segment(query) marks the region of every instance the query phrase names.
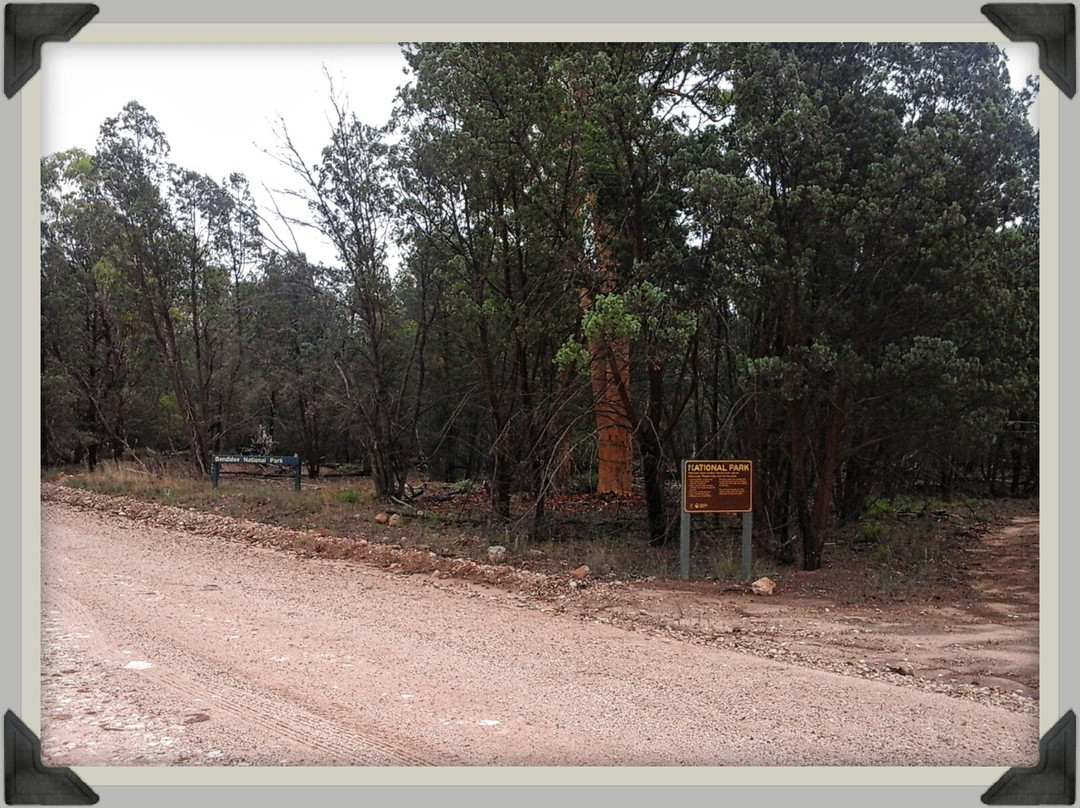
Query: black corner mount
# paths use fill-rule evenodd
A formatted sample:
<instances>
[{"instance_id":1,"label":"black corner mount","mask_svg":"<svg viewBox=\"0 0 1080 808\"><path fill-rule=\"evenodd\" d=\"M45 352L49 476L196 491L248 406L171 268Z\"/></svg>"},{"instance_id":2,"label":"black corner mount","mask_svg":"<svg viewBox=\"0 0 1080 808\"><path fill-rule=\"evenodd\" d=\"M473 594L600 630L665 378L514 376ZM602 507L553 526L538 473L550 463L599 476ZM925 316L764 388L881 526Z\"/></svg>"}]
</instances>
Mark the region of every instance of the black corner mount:
<instances>
[{"instance_id":1,"label":"black corner mount","mask_svg":"<svg viewBox=\"0 0 1080 808\"><path fill-rule=\"evenodd\" d=\"M1074 96L1076 88L1076 66L1075 5L1071 3L995 3L982 6L981 11L990 21L1012 41L1035 42L1039 48L1039 65L1042 72L1070 99Z\"/></svg>"},{"instance_id":2,"label":"black corner mount","mask_svg":"<svg viewBox=\"0 0 1080 808\"><path fill-rule=\"evenodd\" d=\"M1040 739L1038 763L1033 767L1009 769L981 798L982 802L989 805L1070 805L1075 803L1076 791L1076 715L1071 709Z\"/></svg>"},{"instance_id":3,"label":"black corner mount","mask_svg":"<svg viewBox=\"0 0 1080 808\"><path fill-rule=\"evenodd\" d=\"M49 41L68 41L98 13L99 9L96 5L81 3L10 3L5 5L4 24L4 92L8 99L12 98L41 67L41 46Z\"/></svg>"},{"instance_id":4,"label":"black corner mount","mask_svg":"<svg viewBox=\"0 0 1080 808\"><path fill-rule=\"evenodd\" d=\"M98 795L92 790L68 767L45 767L41 761L41 746L39 738L9 709L4 715L4 760L5 802L9 805L92 805L99 801Z\"/></svg>"}]
</instances>

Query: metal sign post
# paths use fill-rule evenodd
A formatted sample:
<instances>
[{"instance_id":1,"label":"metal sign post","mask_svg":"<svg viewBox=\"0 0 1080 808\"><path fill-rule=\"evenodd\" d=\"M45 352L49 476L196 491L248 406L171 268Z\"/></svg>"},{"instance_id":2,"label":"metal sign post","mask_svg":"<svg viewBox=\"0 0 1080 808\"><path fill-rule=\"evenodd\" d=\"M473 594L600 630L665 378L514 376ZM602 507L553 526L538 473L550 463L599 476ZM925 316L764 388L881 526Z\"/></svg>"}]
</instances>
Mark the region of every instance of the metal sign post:
<instances>
[{"instance_id":1,"label":"metal sign post","mask_svg":"<svg viewBox=\"0 0 1080 808\"><path fill-rule=\"evenodd\" d=\"M742 513L742 574L745 579L750 579L752 571L752 512L753 462L745 460L684 460L682 471L682 510L680 526L680 578L689 579L690 559L690 514L695 513Z\"/></svg>"},{"instance_id":2,"label":"metal sign post","mask_svg":"<svg viewBox=\"0 0 1080 808\"><path fill-rule=\"evenodd\" d=\"M749 580L752 576L752 525L753 515L751 511L742 513L742 563L741 568L742 576L745 580Z\"/></svg>"},{"instance_id":3,"label":"metal sign post","mask_svg":"<svg viewBox=\"0 0 1080 808\"><path fill-rule=\"evenodd\" d=\"M680 524L680 578L685 580L689 578L690 563L690 514L683 508L681 515Z\"/></svg>"}]
</instances>

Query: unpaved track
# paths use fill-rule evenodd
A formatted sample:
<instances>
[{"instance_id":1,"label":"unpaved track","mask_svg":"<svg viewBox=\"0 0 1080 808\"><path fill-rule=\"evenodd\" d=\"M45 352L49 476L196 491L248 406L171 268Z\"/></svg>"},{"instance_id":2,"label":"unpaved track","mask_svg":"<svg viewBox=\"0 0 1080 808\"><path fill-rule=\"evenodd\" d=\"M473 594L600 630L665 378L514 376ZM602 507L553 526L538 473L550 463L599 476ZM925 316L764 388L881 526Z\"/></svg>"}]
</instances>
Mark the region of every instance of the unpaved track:
<instances>
[{"instance_id":1,"label":"unpaved track","mask_svg":"<svg viewBox=\"0 0 1080 808\"><path fill-rule=\"evenodd\" d=\"M504 590L472 588L459 581L390 573L361 563L315 559L232 540L151 526L57 502L42 502L42 748L47 765L478 765L730 765L1021 766L1037 761L1038 717L879 681L851 677L529 608Z\"/></svg>"}]
</instances>

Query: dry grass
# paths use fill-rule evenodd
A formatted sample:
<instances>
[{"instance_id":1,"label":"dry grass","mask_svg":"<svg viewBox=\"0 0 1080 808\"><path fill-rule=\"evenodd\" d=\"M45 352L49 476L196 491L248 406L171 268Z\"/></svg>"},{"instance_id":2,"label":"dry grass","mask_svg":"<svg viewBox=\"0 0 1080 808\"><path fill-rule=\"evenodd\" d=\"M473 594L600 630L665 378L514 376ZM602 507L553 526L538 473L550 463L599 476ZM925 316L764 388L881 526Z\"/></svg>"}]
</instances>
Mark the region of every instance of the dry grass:
<instances>
[{"instance_id":1,"label":"dry grass","mask_svg":"<svg viewBox=\"0 0 1080 808\"><path fill-rule=\"evenodd\" d=\"M216 491L205 478L165 468L153 470L127 463L106 463L93 472L51 469L42 478L109 495L127 495L148 501L289 528L314 531L311 550L320 553L317 535L359 538L488 563L487 547L498 544L506 548L505 562L516 567L554 573L587 564L594 575L624 579L645 577L676 578L679 572L679 542L658 549L647 543L643 501L570 496L558 499L550 506L543 538L529 537L530 516L519 503L509 524L491 519L480 491L428 483L428 492L440 494L438 503L418 499L415 509L389 506L376 500L370 480L356 476L324 476L314 480L304 477L301 492L293 491L292 475L285 471L222 475ZM779 567L755 547L752 579L765 575L812 589L827 588L833 596L850 603L884 599L905 600L958 581L954 557L961 546L1009 507L1008 503L927 503L915 517L910 503L882 504L860 523L834 533L826 547L826 568L816 573L803 573L794 566ZM740 517L697 517L692 528L691 576L729 581L741 578ZM398 512L397 525L379 524L374 517L381 512Z\"/></svg>"}]
</instances>

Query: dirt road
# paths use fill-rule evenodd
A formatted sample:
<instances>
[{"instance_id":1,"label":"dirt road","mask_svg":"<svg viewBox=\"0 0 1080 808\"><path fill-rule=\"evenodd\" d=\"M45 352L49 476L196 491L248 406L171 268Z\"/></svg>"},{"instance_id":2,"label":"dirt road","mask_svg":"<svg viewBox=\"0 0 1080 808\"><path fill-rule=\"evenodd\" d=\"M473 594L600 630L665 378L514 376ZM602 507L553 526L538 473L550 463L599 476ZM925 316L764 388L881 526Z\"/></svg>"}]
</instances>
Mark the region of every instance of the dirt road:
<instances>
[{"instance_id":1,"label":"dirt road","mask_svg":"<svg viewBox=\"0 0 1080 808\"><path fill-rule=\"evenodd\" d=\"M129 515L46 501L42 503L42 750L47 765L381 765L400 766L733 765L1030 766L1037 760L1038 715L1011 702L978 701L910 686L911 676L844 676L807 664L698 641L691 635L598 619L598 608L550 608L515 591L426 574L406 575L367 563L307 557L249 542L131 519Z\"/></svg>"}]
</instances>

